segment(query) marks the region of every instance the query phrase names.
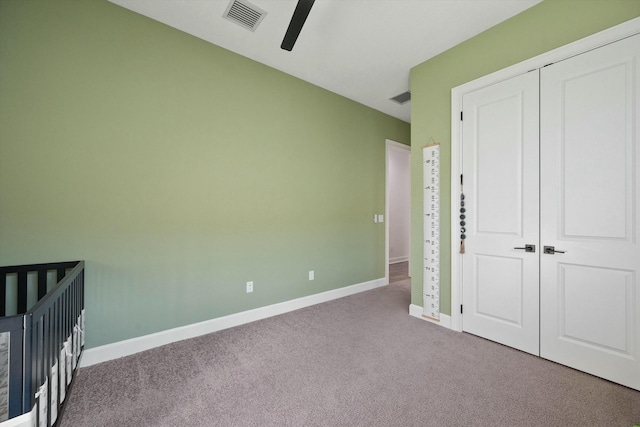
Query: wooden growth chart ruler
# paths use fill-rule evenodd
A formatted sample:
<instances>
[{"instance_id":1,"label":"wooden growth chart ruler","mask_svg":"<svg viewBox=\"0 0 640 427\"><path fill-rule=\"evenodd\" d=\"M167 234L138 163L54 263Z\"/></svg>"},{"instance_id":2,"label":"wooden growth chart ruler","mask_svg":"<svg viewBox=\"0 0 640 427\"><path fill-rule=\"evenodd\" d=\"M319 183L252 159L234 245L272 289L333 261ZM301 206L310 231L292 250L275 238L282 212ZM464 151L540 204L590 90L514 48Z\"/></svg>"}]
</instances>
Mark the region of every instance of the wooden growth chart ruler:
<instances>
[{"instance_id":1,"label":"wooden growth chart ruler","mask_svg":"<svg viewBox=\"0 0 640 427\"><path fill-rule=\"evenodd\" d=\"M424 147L423 152L424 222L423 227L424 241L423 292L423 316L439 322L440 316L439 302L440 296L440 146L438 142Z\"/></svg>"}]
</instances>

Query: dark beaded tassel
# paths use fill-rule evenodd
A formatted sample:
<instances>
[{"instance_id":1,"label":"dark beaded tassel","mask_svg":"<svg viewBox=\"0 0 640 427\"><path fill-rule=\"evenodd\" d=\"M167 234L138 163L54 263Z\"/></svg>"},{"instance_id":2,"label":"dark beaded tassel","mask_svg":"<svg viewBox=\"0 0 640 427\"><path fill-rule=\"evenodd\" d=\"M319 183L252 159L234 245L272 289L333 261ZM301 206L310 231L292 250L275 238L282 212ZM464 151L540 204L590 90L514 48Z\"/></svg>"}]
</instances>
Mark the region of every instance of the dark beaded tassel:
<instances>
[{"instance_id":1,"label":"dark beaded tassel","mask_svg":"<svg viewBox=\"0 0 640 427\"><path fill-rule=\"evenodd\" d=\"M466 224L465 220L466 218L465 211L466 213L465 204L465 200L464 202L465 196L463 190L463 179L461 174L461 185L460 208L460 246L459 253L464 255L465 251L465 246L464 242L466 238L466 227L465 229Z\"/></svg>"}]
</instances>

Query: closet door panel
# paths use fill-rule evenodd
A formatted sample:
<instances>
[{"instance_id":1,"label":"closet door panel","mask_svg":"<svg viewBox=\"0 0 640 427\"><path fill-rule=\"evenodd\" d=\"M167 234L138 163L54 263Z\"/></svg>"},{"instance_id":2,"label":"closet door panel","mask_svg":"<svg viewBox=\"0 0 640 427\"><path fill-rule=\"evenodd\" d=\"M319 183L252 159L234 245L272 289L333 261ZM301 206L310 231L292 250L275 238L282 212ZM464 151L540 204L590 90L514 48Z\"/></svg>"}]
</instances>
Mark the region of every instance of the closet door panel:
<instances>
[{"instance_id":1,"label":"closet door panel","mask_svg":"<svg viewBox=\"0 0 640 427\"><path fill-rule=\"evenodd\" d=\"M633 151L632 143L633 123L629 115L632 105L632 83L631 76L633 63L626 62L614 63L581 75L572 76L562 81L562 109L559 119L563 135L560 141L561 157L559 167L561 190L564 196L561 200L560 212L561 216L560 232L563 238L573 238L625 240L631 239L629 221L632 217L632 168L624 161Z\"/></svg>"},{"instance_id":2,"label":"closet door panel","mask_svg":"<svg viewBox=\"0 0 640 427\"><path fill-rule=\"evenodd\" d=\"M464 95L463 103L463 170L466 195L465 204L466 252L463 258L463 330L533 354L539 354L539 264L537 252L527 252L523 249L528 243L538 247L538 199L539 117L538 70Z\"/></svg>"},{"instance_id":3,"label":"closet door panel","mask_svg":"<svg viewBox=\"0 0 640 427\"><path fill-rule=\"evenodd\" d=\"M540 245L554 248L556 253L541 253L540 258L540 346L541 356L640 390L640 245L638 233L640 216L640 34L546 67L541 70L540 221Z\"/></svg>"}]
</instances>

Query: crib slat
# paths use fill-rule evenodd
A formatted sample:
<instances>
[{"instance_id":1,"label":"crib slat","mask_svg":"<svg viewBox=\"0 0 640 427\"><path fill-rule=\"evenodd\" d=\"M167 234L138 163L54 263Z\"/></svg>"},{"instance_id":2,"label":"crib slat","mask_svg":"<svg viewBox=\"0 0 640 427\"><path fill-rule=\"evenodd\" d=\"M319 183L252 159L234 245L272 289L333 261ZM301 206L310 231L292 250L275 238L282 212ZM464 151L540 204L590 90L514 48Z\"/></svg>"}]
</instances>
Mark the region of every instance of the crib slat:
<instances>
[{"instance_id":1,"label":"crib slat","mask_svg":"<svg viewBox=\"0 0 640 427\"><path fill-rule=\"evenodd\" d=\"M17 296L17 310L18 314L24 314L27 310L27 271L22 271L18 273Z\"/></svg>"},{"instance_id":2,"label":"crib slat","mask_svg":"<svg viewBox=\"0 0 640 427\"><path fill-rule=\"evenodd\" d=\"M6 314L6 273L0 273L0 317L4 317Z\"/></svg>"},{"instance_id":3,"label":"crib slat","mask_svg":"<svg viewBox=\"0 0 640 427\"><path fill-rule=\"evenodd\" d=\"M66 270L63 268L58 268L57 271L57 282L60 282L64 278L66 274Z\"/></svg>"},{"instance_id":4,"label":"crib slat","mask_svg":"<svg viewBox=\"0 0 640 427\"><path fill-rule=\"evenodd\" d=\"M23 414L23 374L22 370L23 350L23 319L17 315L13 317L4 319L3 325L10 333L10 342L9 349L10 353L9 360L10 364L9 375L8 411L9 419Z\"/></svg>"},{"instance_id":5,"label":"crib slat","mask_svg":"<svg viewBox=\"0 0 640 427\"><path fill-rule=\"evenodd\" d=\"M35 401L34 395L36 390L35 379L33 373L36 366L36 358L33 349L33 313L26 313L24 317L23 344L25 361L22 368L23 372L23 399L22 410L24 414L32 408Z\"/></svg>"},{"instance_id":6,"label":"crib slat","mask_svg":"<svg viewBox=\"0 0 640 427\"><path fill-rule=\"evenodd\" d=\"M38 270L38 300L42 299L46 294L47 290L47 271L45 270Z\"/></svg>"}]
</instances>

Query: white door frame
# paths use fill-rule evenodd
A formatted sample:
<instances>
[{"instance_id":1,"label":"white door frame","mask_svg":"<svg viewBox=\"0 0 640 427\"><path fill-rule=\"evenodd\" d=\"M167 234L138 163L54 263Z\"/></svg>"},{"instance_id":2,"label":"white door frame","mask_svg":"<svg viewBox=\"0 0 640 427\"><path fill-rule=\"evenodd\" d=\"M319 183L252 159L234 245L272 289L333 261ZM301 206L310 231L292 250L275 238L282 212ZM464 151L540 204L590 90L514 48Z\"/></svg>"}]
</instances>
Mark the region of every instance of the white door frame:
<instances>
[{"instance_id":1,"label":"white door frame","mask_svg":"<svg viewBox=\"0 0 640 427\"><path fill-rule=\"evenodd\" d=\"M462 109L462 99L464 94L508 79L532 70L585 52L636 34L640 33L640 17L638 17L574 42L467 83L452 89L451 132L451 151L452 155L451 174L451 225L451 239L452 243L451 264L451 323L450 328L457 331L462 331L462 317L459 308L462 302L462 263L458 251L459 245L455 244L459 239L459 227L453 225L457 223L457 218L460 188L458 183L462 169L462 129L460 116Z\"/></svg>"},{"instance_id":2,"label":"white door frame","mask_svg":"<svg viewBox=\"0 0 640 427\"><path fill-rule=\"evenodd\" d=\"M390 223L389 218L389 197L390 193L389 178L389 166L390 150L400 150L407 151L410 159L411 151L411 147L401 143L386 138L385 153L385 232L385 280L386 284L389 284L389 227ZM411 259L411 242L409 242L409 271L410 273ZM411 235L409 235L409 239L411 239Z\"/></svg>"}]
</instances>

